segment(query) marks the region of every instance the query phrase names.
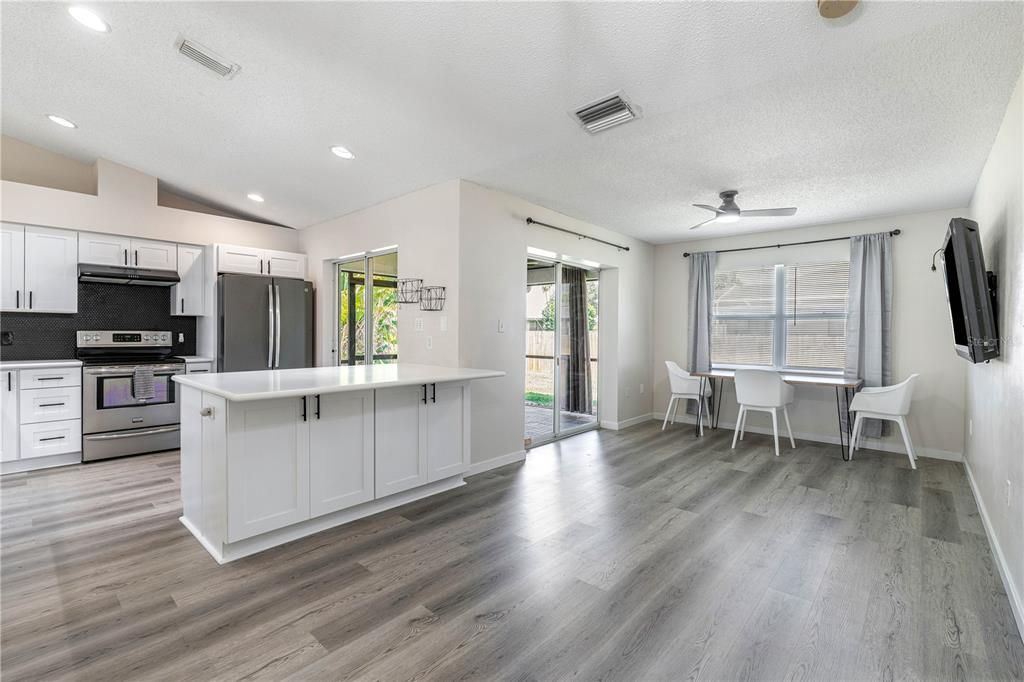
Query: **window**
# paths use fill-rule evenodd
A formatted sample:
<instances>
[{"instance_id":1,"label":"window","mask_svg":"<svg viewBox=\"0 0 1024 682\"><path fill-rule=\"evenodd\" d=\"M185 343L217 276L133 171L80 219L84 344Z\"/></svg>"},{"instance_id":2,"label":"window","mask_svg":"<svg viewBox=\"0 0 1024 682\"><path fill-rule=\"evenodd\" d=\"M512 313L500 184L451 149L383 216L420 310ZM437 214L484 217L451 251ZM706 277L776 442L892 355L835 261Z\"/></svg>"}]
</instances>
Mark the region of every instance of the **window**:
<instances>
[{"instance_id":1,"label":"window","mask_svg":"<svg viewBox=\"0 0 1024 682\"><path fill-rule=\"evenodd\" d=\"M758 366L779 369L841 371L845 363L845 336L849 266L847 260L818 263L756 266L716 272L712 332L712 363L716 366Z\"/></svg>"}]
</instances>

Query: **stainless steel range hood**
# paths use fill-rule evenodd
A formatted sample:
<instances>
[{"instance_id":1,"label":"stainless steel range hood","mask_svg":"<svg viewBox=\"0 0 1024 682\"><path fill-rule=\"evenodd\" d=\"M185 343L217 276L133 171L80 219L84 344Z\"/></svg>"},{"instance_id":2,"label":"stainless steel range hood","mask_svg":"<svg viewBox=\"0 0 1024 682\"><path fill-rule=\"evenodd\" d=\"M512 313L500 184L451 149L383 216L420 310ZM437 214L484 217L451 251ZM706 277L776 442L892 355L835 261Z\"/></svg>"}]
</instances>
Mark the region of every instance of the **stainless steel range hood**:
<instances>
[{"instance_id":1,"label":"stainless steel range hood","mask_svg":"<svg viewBox=\"0 0 1024 682\"><path fill-rule=\"evenodd\" d=\"M146 286L171 286L180 282L180 278L176 272L164 270L116 266L79 264L79 281Z\"/></svg>"}]
</instances>

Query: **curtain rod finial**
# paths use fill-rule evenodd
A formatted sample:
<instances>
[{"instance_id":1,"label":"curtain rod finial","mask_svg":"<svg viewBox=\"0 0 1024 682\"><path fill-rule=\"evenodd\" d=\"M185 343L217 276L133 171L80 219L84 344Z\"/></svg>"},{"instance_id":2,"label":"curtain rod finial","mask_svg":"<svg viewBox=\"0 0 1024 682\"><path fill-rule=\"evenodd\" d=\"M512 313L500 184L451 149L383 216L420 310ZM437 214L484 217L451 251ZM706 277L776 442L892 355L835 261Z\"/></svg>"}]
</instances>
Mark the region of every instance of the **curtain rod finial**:
<instances>
[{"instance_id":1,"label":"curtain rod finial","mask_svg":"<svg viewBox=\"0 0 1024 682\"><path fill-rule=\"evenodd\" d=\"M691 254L688 252L684 252L683 255L684 258L688 258Z\"/></svg>"},{"instance_id":2,"label":"curtain rod finial","mask_svg":"<svg viewBox=\"0 0 1024 682\"><path fill-rule=\"evenodd\" d=\"M891 233L892 235L897 236L901 234L901 230L897 228L898 229L894 229Z\"/></svg>"}]
</instances>

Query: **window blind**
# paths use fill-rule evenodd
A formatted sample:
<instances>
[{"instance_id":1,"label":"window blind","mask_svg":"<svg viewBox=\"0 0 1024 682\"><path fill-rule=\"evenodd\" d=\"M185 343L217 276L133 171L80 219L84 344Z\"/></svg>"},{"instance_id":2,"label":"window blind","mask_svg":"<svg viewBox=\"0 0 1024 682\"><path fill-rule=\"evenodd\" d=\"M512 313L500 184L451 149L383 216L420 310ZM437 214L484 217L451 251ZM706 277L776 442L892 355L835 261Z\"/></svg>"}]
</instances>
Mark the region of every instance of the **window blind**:
<instances>
[{"instance_id":1,"label":"window blind","mask_svg":"<svg viewBox=\"0 0 1024 682\"><path fill-rule=\"evenodd\" d=\"M849 274L849 263L845 261L790 265L785 268L785 367L841 370L845 363L845 335Z\"/></svg>"},{"instance_id":2,"label":"window blind","mask_svg":"<svg viewBox=\"0 0 1024 682\"><path fill-rule=\"evenodd\" d=\"M774 318L777 305L775 265L716 272L712 329L712 364L759 365L772 365L774 349Z\"/></svg>"}]
</instances>

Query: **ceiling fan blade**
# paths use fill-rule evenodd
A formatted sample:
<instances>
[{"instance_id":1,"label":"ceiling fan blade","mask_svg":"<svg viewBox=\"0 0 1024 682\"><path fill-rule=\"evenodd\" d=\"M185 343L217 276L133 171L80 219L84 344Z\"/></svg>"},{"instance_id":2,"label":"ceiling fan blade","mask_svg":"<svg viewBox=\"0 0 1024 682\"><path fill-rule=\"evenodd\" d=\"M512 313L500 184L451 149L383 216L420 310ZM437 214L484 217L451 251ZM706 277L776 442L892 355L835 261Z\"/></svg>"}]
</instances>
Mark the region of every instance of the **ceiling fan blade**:
<instances>
[{"instance_id":1,"label":"ceiling fan blade","mask_svg":"<svg viewBox=\"0 0 1024 682\"><path fill-rule=\"evenodd\" d=\"M702 204L693 204L693 206L714 212L716 215L722 212L720 210L719 208L708 205Z\"/></svg>"},{"instance_id":2,"label":"ceiling fan blade","mask_svg":"<svg viewBox=\"0 0 1024 682\"><path fill-rule=\"evenodd\" d=\"M695 225L689 228L691 230L699 228L703 226L716 220L718 216L716 216Z\"/></svg>"},{"instance_id":3,"label":"ceiling fan blade","mask_svg":"<svg viewBox=\"0 0 1024 682\"><path fill-rule=\"evenodd\" d=\"M741 210L740 215L743 217L762 217L785 216L792 216L797 212L797 208L793 207L789 207L785 208L760 209L750 210Z\"/></svg>"}]
</instances>

